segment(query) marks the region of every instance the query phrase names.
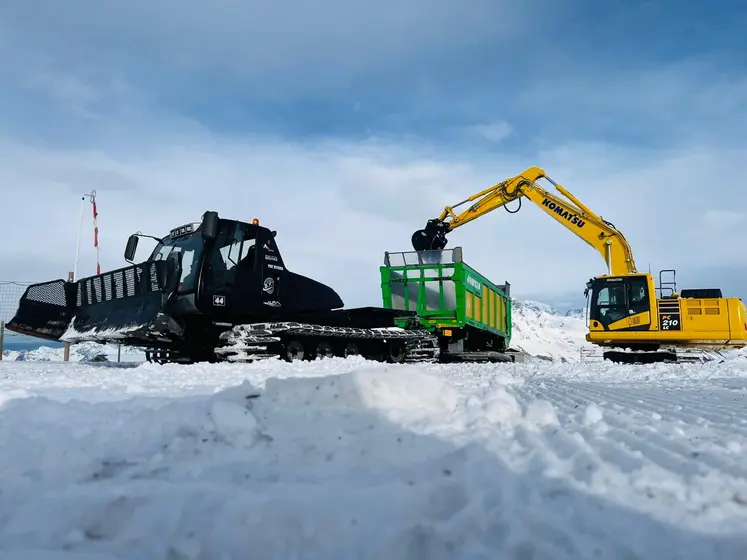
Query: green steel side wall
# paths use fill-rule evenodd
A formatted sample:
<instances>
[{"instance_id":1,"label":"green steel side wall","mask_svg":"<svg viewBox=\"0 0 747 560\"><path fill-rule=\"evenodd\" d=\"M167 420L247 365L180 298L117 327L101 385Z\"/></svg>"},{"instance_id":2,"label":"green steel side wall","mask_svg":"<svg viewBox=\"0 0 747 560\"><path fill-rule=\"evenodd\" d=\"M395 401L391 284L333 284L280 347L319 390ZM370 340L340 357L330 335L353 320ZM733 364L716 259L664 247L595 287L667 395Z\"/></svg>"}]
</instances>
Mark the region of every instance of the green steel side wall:
<instances>
[{"instance_id":1,"label":"green steel side wall","mask_svg":"<svg viewBox=\"0 0 747 560\"><path fill-rule=\"evenodd\" d=\"M455 263L455 279L463 289L458 290L458 304L462 303L458 309L458 318L460 322L501 334L507 338L507 344L510 340L512 330L511 315L511 300L503 290L464 262Z\"/></svg>"},{"instance_id":2,"label":"green steel side wall","mask_svg":"<svg viewBox=\"0 0 747 560\"><path fill-rule=\"evenodd\" d=\"M405 294L409 293L406 285L413 283L419 284L417 302L406 297L406 310L415 311L425 325L448 327L463 327L467 325L494 333L505 338L508 346L512 333L512 302L502 289L462 261L449 264L419 265L380 267L382 297L383 307L393 308L392 273L398 273L405 277ZM456 293L456 304L453 309L444 305L442 281L437 278L424 276L426 270L438 271L442 280L453 280ZM424 290L426 286L439 290L440 304L437 310L426 310ZM419 278L407 278L408 271L420 271ZM453 273L444 273L444 269L453 269Z\"/></svg>"}]
</instances>

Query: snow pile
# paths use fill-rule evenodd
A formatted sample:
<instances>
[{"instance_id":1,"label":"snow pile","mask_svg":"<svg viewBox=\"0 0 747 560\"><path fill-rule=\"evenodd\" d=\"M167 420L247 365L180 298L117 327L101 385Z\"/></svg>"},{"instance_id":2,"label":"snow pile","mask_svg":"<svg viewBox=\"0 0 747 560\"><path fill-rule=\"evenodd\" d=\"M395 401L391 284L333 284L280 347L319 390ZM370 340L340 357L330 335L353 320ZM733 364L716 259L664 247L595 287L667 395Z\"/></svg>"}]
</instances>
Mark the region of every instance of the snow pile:
<instances>
[{"instance_id":1,"label":"snow pile","mask_svg":"<svg viewBox=\"0 0 747 560\"><path fill-rule=\"evenodd\" d=\"M583 310L574 310L564 314L555 310L550 306L539 302L514 300L512 308L513 330L511 346L521 350L532 356L549 360L579 362L581 348L595 348L584 339L588 329L586 323Z\"/></svg>"},{"instance_id":2,"label":"snow pile","mask_svg":"<svg viewBox=\"0 0 747 560\"><path fill-rule=\"evenodd\" d=\"M20 558L385 558L389 559L596 558L740 558L747 545L747 467L742 454L747 447L747 376L735 375L730 367L658 365L657 374L670 371L669 381L628 375L647 369L606 364L503 364L392 366L353 358L291 364L277 361L246 365L141 366L123 370L80 364L4 362L0 366L0 492L0 556ZM584 380L571 379L583 369Z\"/></svg>"}]
</instances>

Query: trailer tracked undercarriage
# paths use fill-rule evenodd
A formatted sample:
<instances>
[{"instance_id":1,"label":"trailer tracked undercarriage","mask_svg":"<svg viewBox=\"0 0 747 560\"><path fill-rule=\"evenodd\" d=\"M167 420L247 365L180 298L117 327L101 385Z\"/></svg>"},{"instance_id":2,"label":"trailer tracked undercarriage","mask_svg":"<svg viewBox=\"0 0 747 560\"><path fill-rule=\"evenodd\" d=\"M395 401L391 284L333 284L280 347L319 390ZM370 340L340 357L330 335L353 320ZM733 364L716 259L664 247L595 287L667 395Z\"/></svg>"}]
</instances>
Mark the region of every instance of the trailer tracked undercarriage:
<instances>
[{"instance_id":1,"label":"trailer tracked undercarriage","mask_svg":"<svg viewBox=\"0 0 747 560\"><path fill-rule=\"evenodd\" d=\"M438 339L426 331L413 331L395 328L379 328L365 329L349 327L338 327L292 322L277 322L239 325L220 335L220 343L215 348L213 361L239 363L247 363L277 358L289 361L360 355L367 358L394 363L429 362L438 361L440 353ZM171 362L192 363L196 360L187 354L172 350L147 350L146 357L147 361L161 364Z\"/></svg>"},{"instance_id":2,"label":"trailer tracked undercarriage","mask_svg":"<svg viewBox=\"0 0 747 560\"><path fill-rule=\"evenodd\" d=\"M277 357L289 360L298 360L340 356L360 355L396 363L405 362L435 362L439 356L438 338L427 332L390 328L363 329L348 327L332 327L291 322L240 325L221 335L223 344L215 350L216 354L231 362L248 361Z\"/></svg>"}]
</instances>

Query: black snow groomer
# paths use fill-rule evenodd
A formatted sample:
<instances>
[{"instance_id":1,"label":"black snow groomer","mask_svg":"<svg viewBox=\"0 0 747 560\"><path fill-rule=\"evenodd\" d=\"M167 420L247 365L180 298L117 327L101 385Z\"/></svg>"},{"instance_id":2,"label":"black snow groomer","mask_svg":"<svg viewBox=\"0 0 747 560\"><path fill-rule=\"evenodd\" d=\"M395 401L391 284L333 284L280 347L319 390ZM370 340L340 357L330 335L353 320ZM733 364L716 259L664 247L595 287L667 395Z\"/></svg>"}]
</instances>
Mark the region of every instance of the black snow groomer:
<instances>
[{"instance_id":1,"label":"black snow groomer","mask_svg":"<svg viewBox=\"0 0 747 560\"><path fill-rule=\"evenodd\" d=\"M359 354L367 358L395 362L437 360L440 352L437 338L422 327L416 313L375 307L344 309L340 296L331 288L313 279L287 271L275 239L276 233L258 224L220 218L216 212L206 212L201 222L178 227L161 239L134 233L127 242L124 259L132 264L140 237L153 238L157 243L147 261L73 282L61 279L29 286L22 297L16 314L7 326L9 330L53 341L117 343L144 348L150 362L251 361L273 357L298 359ZM407 328L394 326L404 318Z\"/></svg>"}]
</instances>

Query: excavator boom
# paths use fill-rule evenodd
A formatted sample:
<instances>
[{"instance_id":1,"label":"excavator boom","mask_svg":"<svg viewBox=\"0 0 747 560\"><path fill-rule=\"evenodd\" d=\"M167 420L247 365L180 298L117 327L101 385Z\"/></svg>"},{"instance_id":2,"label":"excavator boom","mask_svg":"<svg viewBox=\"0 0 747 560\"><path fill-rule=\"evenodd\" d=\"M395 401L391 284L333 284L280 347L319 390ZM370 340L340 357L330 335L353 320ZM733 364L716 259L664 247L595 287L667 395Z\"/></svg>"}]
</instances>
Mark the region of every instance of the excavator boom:
<instances>
[{"instance_id":1,"label":"excavator boom","mask_svg":"<svg viewBox=\"0 0 747 560\"><path fill-rule=\"evenodd\" d=\"M455 205L446 207L438 218L429 220L424 228L415 232L412 237L412 243L415 250L443 249L447 243L447 233L501 207L512 213L506 205L518 199L520 205L523 198L528 199L599 252L606 262L609 274L637 273L631 247L623 234L612 224L593 212L561 185L549 178L543 169L532 166L520 174L505 180L471 196ZM559 194L551 193L536 183L543 178L550 182ZM454 209L472 202L467 209L457 214Z\"/></svg>"}]
</instances>

